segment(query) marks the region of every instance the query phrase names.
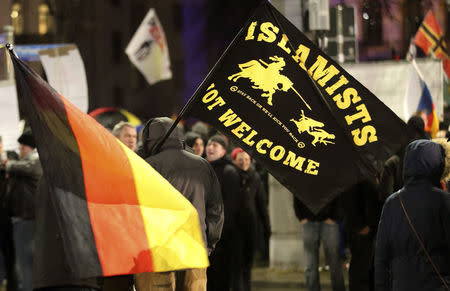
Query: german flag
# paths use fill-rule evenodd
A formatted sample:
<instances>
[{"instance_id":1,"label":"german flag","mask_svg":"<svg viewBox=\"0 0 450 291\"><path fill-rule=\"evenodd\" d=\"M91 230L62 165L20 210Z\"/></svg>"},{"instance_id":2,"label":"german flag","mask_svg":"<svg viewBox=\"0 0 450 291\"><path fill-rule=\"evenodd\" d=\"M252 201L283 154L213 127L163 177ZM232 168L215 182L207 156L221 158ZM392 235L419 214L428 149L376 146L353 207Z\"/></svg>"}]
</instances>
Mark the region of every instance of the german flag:
<instances>
[{"instance_id":1,"label":"german flag","mask_svg":"<svg viewBox=\"0 0 450 291\"><path fill-rule=\"evenodd\" d=\"M18 95L35 137L45 177L55 196L60 214L58 223L65 232L62 238L67 256L75 267L74 277L82 278L146 272L155 272L191 268L204 268L208 266L207 252L202 239L199 220L196 210L186 199L149 165L124 145L92 118L78 109L59 94L17 57L10 47L10 54L14 67Z\"/></svg>"}]
</instances>

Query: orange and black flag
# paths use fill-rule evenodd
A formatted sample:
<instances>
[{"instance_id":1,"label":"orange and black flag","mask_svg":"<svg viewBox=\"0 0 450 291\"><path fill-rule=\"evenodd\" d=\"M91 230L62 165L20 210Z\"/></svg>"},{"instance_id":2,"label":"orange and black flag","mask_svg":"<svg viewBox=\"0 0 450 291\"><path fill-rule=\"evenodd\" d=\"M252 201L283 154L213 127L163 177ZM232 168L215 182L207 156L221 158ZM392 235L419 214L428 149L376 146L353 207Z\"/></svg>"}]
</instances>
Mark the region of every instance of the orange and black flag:
<instances>
[{"instance_id":1,"label":"orange and black flag","mask_svg":"<svg viewBox=\"0 0 450 291\"><path fill-rule=\"evenodd\" d=\"M18 95L35 137L45 177L53 195L52 200L59 213L58 224L63 231L61 239L75 278L81 278L173 270L191 268L204 268L208 266L207 252L202 237L198 215L194 207L147 163L130 150L92 118L78 109L59 94L9 50L14 67Z\"/></svg>"},{"instance_id":2,"label":"orange and black flag","mask_svg":"<svg viewBox=\"0 0 450 291\"><path fill-rule=\"evenodd\" d=\"M415 36L414 43L422 49L425 53L427 55L433 54L435 57L443 60L443 66L446 73L449 78L450 76L450 60L447 51L446 43L442 32L433 12L429 11L427 14Z\"/></svg>"}]
</instances>

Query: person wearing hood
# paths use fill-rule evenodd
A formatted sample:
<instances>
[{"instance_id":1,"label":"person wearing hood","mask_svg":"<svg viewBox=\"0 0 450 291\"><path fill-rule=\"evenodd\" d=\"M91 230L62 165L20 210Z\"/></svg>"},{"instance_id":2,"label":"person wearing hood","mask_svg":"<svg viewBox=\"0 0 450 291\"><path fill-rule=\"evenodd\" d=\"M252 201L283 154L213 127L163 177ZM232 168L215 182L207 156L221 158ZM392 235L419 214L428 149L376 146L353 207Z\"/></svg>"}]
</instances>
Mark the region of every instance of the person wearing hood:
<instances>
[{"instance_id":1,"label":"person wearing hood","mask_svg":"<svg viewBox=\"0 0 450 291\"><path fill-rule=\"evenodd\" d=\"M191 202L198 212L203 238L209 254L213 251L221 236L224 219L224 209L222 201L219 182L213 169L207 161L191 152L185 145L183 134L179 128L175 128L159 149L157 147L173 124L172 120L166 117L158 117L148 121L142 132L143 145L142 153L146 161L178 190L187 199ZM199 290L206 290L206 269L192 269L184 271L156 273L142 273L135 276L137 291L150 290L176 290ZM160 289L163 284L168 289Z\"/></svg>"},{"instance_id":2,"label":"person wearing hood","mask_svg":"<svg viewBox=\"0 0 450 291\"><path fill-rule=\"evenodd\" d=\"M390 290L447 290L444 281L450 282L450 194L440 189L441 180L447 178L450 172L450 151L448 143L444 140L437 142L426 140L415 140L406 147L403 168L404 187L388 197L384 204L381 216L376 240L375 263L375 291Z\"/></svg>"},{"instance_id":3,"label":"person wearing hood","mask_svg":"<svg viewBox=\"0 0 450 291\"><path fill-rule=\"evenodd\" d=\"M226 156L226 152L227 144L221 135L217 134L209 138L206 148L206 153L207 159L215 171L220 183L224 209L225 221L221 239L215 250L210 257L210 266L208 269L208 290L214 291L218 291L222 290L227 291L236 289L232 284L237 284L236 275L239 270L237 258L235 254L239 247L236 229L238 218L238 212L241 202L239 195L240 187L240 178L237 170Z\"/></svg>"}]
</instances>

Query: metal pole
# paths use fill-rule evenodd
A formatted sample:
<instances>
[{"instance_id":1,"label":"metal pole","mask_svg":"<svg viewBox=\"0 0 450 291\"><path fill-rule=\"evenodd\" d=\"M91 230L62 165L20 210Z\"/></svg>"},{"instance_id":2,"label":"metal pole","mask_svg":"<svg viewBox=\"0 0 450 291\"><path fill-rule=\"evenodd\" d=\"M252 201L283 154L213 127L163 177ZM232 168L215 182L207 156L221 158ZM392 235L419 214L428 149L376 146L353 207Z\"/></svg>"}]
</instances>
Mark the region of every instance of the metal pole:
<instances>
[{"instance_id":1,"label":"metal pole","mask_svg":"<svg viewBox=\"0 0 450 291\"><path fill-rule=\"evenodd\" d=\"M336 32L337 36L337 50L338 62L342 64L345 60L344 51L344 44L343 23L343 5L339 4L340 5L337 5L336 17L337 23L337 28Z\"/></svg>"},{"instance_id":2,"label":"metal pole","mask_svg":"<svg viewBox=\"0 0 450 291\"><path fill-rule=\"evenodd\" d=\"M5 43L13 44L14 43L14 39L13 26L9 25L5 25L3 28L3 31L5 35ZM5 73L5 79L8 80L9 80L13 78L13 74L12 63L7 61L6 60ZM1 57L6 57L6 52L5 50L5 55Z\"/></svg>"}]
</instances>

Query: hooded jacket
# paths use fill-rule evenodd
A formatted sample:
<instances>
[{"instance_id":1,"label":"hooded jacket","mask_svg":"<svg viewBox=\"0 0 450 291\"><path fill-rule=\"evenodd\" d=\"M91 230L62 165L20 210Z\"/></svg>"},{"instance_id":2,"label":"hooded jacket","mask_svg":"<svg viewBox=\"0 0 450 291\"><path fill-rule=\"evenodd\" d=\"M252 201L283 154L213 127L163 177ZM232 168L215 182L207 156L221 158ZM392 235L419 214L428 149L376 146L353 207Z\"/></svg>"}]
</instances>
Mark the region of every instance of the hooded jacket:
<instances>
[{"instance_id":1,"label":"hooded jacket","mask_svg":"<svg viewBox=\"0 0 450 291\"><path fill-rule=\"evenodd\" d=\"M149 120L142 132L143 146L143 154L147 162L166 179L186 198L187 198L196 209L198 213L204 241L209 253L213 250L221 235L224 219L224 209L221 194L220 185L213 169L206 160L188 151L184 143L184 136L180 129L176 128L174 130L158 151L156 147L168 131L174 122L170 118L160 117Z\"/></svg>"},{"instance_id":2,"label":"hooded jacket","mask_svg":"<svg viewBox=\"0 0 450 291\"><path fill-rule=\"evenodd\" d=\"M445 290L443 284L433 269L409 224L400 204L399 195L401 195L406 210L417 232L421 238L427 250L442 276L450 282L450 194L439 189L440 182L444 169L446 158L445 150L440 144L426 140L418 140L409 144L406 150L403 169L405 185L401 190L389 196L383 207L376 242L375 267L375 290Z\"/></svg>"}]
</instances>

